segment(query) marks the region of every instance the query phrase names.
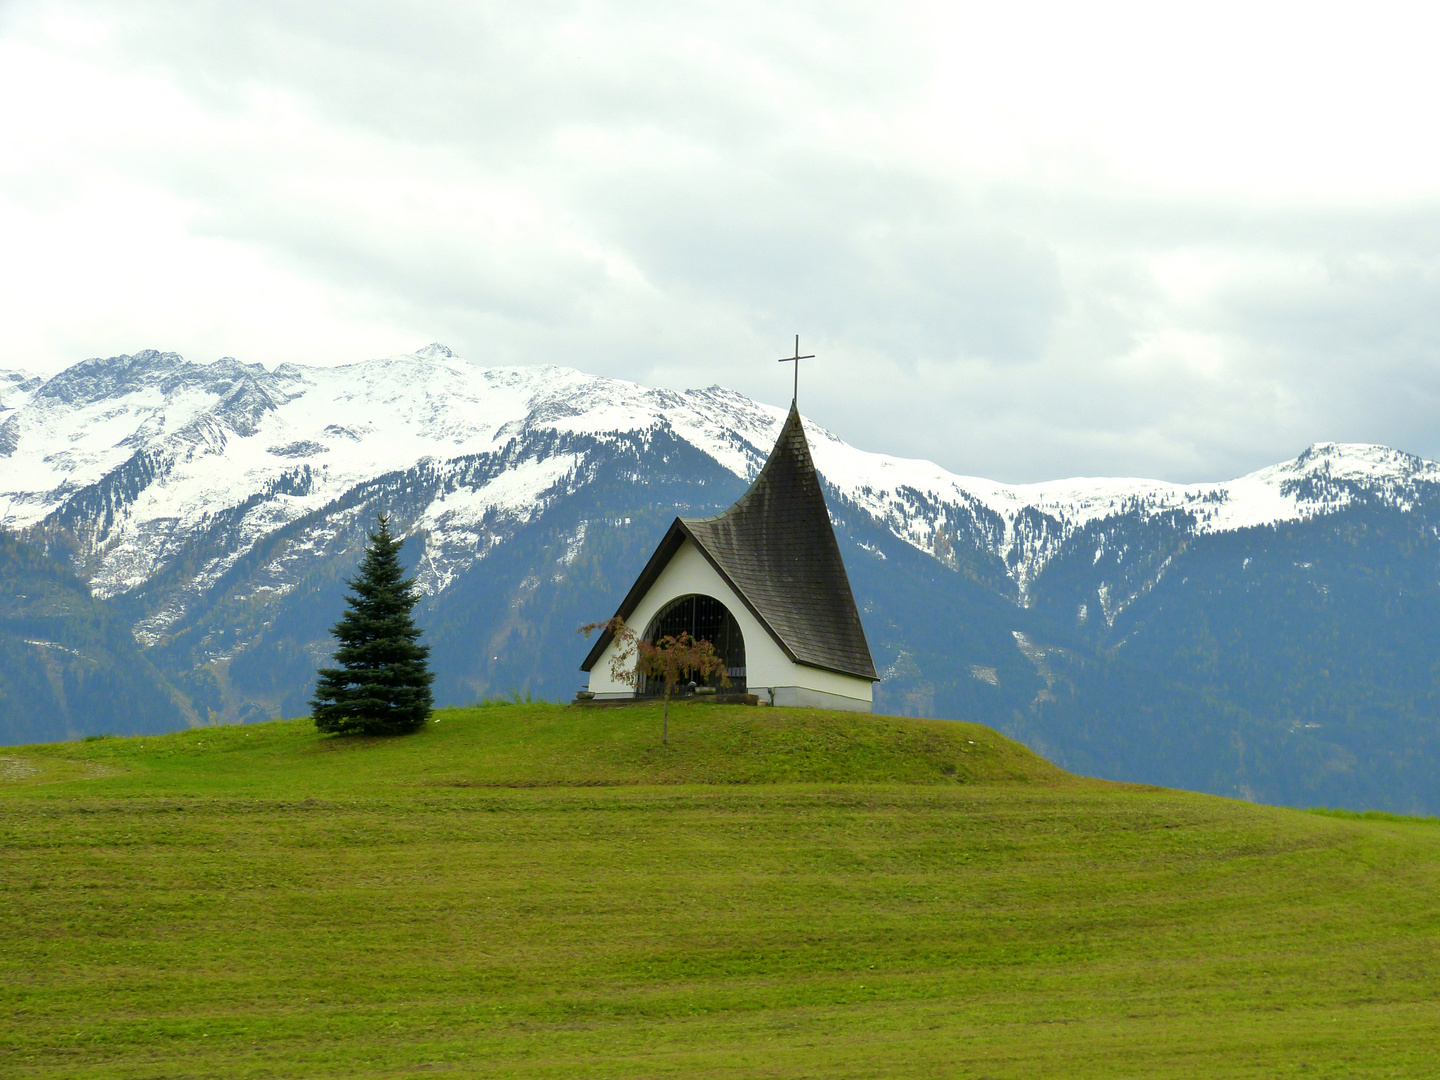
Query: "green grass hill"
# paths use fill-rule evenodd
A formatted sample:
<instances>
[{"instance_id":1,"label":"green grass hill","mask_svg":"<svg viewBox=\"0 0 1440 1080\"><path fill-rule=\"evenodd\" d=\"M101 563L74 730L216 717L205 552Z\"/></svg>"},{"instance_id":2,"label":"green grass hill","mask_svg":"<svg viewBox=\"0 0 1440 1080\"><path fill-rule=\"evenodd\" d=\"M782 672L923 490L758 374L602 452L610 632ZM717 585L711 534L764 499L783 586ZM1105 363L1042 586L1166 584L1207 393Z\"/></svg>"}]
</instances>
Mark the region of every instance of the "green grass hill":
<instances>
[{"instance_id":1,"label":"green grass hill","mask_svg":"<svg viewBox=\"0 0 1440 1080\"><path fill-rule=\"evenodd\" d=\"M984 726L797 710L691 705L672 708L670 743L660 744L658 708L589 709L517 704L442 711L417 735L388 739L319 736L306 720L0 749L0 1075L8 1077L391 1077L422 1075L549 1077L1223 1077L1440 1076L1440 821L1316 814L1070 776Z\"/></svg>"}]
</instances>

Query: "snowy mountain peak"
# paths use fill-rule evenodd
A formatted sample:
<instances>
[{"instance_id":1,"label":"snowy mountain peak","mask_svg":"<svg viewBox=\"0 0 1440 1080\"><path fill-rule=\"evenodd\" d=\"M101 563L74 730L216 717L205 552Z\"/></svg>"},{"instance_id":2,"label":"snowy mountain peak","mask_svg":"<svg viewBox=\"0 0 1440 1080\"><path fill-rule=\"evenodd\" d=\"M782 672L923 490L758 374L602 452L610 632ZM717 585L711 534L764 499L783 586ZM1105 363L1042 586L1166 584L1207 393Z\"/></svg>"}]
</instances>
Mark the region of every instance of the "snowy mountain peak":
<instances>
[{"instance_id":1,"label":"snowy mountain peak","mask_svg":"<svg viewBox=\"0 0 1440 1080\"><path fill-rule=\"evenodd\" d=\"M1380 445L1349 443L1323 442L1313 444L1292 461L1271 467L1298 475L1324 474L1335 478L1361 481L1365 480L1393 478L1440 479L1440 466L1417 456Z\"/></svg>"},{"instance_id":2,"label":"snowy mountain peak","mask_svg":"<svg viewBox=\"0 0 1440 1080\"><path fill-rule=\"evenodd\" d=\"M453 358L455 355L446 345L436 342L428 345L416 351L413 355L419 358L424 359Z\"/></svg>"}]
</instances>

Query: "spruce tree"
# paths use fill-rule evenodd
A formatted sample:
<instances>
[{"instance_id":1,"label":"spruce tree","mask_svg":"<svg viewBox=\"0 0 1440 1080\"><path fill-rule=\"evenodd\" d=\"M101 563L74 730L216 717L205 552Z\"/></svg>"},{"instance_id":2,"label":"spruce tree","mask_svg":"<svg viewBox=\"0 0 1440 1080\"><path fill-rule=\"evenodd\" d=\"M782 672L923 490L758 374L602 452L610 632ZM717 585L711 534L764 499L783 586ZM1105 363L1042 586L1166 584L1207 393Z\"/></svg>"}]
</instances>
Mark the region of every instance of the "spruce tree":
<instances>
[{"instance_id":1,"label":"spruce tree","mask_svg":"<svg viewBox=\"0 0 1440 1080\"><path fill-rule=\"evenodd\" d=\"M357 576L348 582L347 610L331 630L339 644L334 656L337 667L320 669L311 711L317 728L325 732L363 732L369 734L396 734L414 730L425 722L432 708L431 684L434 678L428 667L429 647L419 643L420 632L410 616L417 599L412 580L404 578L398 554L402 543L390 534L387 516L381 513L377 531L369 535L369 542Z\"/></svg>"}]
</instances>

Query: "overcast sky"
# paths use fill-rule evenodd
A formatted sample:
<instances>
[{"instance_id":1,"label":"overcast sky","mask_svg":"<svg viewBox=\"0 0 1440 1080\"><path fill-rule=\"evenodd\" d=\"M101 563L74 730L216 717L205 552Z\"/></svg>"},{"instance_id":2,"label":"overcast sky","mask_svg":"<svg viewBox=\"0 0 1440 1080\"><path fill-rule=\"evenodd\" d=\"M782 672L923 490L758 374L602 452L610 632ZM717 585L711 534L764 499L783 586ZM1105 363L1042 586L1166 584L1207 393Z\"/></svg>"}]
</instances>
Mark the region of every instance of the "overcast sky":
<instances>
[{"instance_id":1,"label":"overcast sky","mask_svg":"<svg viewBox=\"0 0 1440 1080\"><path fill-rule=\"evenodd\" d=\"M159 347L198 361L344 363L442 342L478 364L557 364L669 387L723 384L775 405L789 401L790 370L775 363L801 334L803 411L861 448L933 459L953 471L1021 482L1087 473L1220 480L1293 455L1315 440L1374 441L1440 459L1440 69L1434 4L769 3L498 3L265 0L89 3L0 0L0 365L50 373L81 359Z\"/></svg>"}]
</instances>

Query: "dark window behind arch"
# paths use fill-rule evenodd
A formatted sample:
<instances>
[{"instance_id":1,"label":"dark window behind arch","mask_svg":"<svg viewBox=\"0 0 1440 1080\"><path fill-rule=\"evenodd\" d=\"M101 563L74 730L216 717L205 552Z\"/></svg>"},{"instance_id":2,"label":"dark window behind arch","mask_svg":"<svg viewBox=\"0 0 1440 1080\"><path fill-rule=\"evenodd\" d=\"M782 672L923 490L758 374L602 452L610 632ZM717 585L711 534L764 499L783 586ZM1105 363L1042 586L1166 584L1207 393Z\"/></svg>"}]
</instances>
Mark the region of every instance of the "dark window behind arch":
<instances>
[{"instance_id":1,"label":"dark window behind arch","mask_svg":"<svg viewBox=\"0 0 1440 1080\"><path fill-rule=\"evenodd\" d=\"M746 667L744 641L738 624L728 609L715 598L698 593L678 598L665 605L649 625L644 637L653 641L665 636L677 636L682 632L687 632L696 639L709 641L724 662L731 692L744 692L746 687ZM649 687L648 681L643 693L660 693L660 687ZM710 681L718 685L718 676Z\"/></svg>"}]
</instances>

